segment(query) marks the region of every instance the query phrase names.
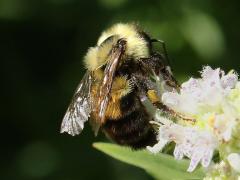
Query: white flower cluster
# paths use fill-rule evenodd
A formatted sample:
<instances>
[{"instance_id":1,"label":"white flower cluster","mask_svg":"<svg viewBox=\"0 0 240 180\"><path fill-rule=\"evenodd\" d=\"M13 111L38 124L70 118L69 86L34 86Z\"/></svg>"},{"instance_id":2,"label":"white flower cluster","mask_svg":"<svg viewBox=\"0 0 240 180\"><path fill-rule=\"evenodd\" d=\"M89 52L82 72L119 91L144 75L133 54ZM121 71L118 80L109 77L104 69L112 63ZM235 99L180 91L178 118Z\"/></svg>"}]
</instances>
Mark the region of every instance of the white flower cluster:
<instances>
[{"instance_id":1,"label":"white flower cluster","mask_svg":"<svg viewBox=\"0 0 240 180\"><path fill-rule=\"evenodd\" d=\"M162 99L163 103L177 112L194 118L198 120L197 125L202 128L212 130L219 140L230 141L232 129L235 125L236 121L239 117L239 114L228 98L232 90L236 85L238 81L238 76L233 72L228 73L227 75L222 71L219 68L214 70L208 66L203 69L201 76L203 78L197 79L191 78L187 82L183 83L180 93L174 92L167 92L163 94Z\"/></svg>"},{"instance_id":2,"label":"white flower cluster","mask_svg":"<svg viewBox=\"0 0 240 180\"><path fill-rule=\"evenodd\" d=\"M156 153L160 151L171 141L175 142L174 157L177 159L181 159L185 156L190 159L190 165L188 169L189 173L193 171L200 162L203 167L208 167L212 158L214 150L218 150L223 157L220 157L230 165L235 172L240 172L240 154L239 156L240 149L239 145L240 138L238 138L238 142L233 142L233 132L240 132L240 129L236 131L236 127L239 127L240 111L240 83L238 80L238 75L232 71L226 74L218 68L216 70L206 65L201 73L201 78L197 79L191 78L186 82L182 84L180 92L165 92L162 96L162 102L177 113L187 117L193 118L197 121L193 124L185 122L184 124L175 123L163 117L159 116L160 113L156 112L156 121L160 121L159 135L158 137L159 143L152 147L147 147L151 152Z\"/></svg>"},{"instance_id":3,"label":"white flower cluster","mask_svg":"<svg viewBox=\"0 0 240 180\"><path fill-rule=\"evenodd\" d=\"M187 171L192 172L197 166L201 161L202 167L208 167L211 161L213 154L214 150L217 146L218 142L213 136L212 134L207 131L200 131L194 127L186 127L176 124L165 118L160 116L157 112L156 116L156 120L165 125L160 126L159 130L158 139L158 143L152 147L147 147L148 150L153 153L156 153L160 151L170 142L175 142L176 144L174 151L174 155L175 159L180 160L185 156L190 159L190 163L189 167Z\"/></svg>"}]
</instances>

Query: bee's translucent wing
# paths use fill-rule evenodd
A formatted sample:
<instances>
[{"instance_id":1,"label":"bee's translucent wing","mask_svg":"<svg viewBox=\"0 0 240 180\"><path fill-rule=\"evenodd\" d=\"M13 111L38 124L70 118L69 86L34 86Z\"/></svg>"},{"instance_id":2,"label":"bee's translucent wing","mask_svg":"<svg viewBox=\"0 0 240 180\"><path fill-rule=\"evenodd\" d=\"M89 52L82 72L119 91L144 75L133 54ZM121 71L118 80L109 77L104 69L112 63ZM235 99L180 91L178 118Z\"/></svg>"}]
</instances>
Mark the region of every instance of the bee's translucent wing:
<instances>
[{"instance_id":1,"label":"bee's translucent wing","mask_svg":"<svg viewBox=\"0 0 240 180\"><path fill-rule=\"evenodd\" d=\"M108 62L104 71L104 75L102 84L100 88L99 94L99 98L98 103L97 110L99 113L100 122L103 123L104 123L105 119L105 115L104 117L109 101L110 97L110 93L117 68L120 61L125 52L126 46L126 42L124 39L120 39L117 43L113 48L110 53Z\"/></svg>"},{"instance_id":2,"label":"bee's translucent wing","mask_svg":"<svg viewBox=\"0 0 240 180\"><path fill-rule=\"evenodd\" d=\"M74 136L80 134L84 127L84 124L88 119L91 112L91 99L90 94L92 78L90 72L86 72L86 73L77 88L70 104L66 112L61 125L61 129L60 131L61 133L66 132L71 135Z\"/></svg>"}]
</instances>

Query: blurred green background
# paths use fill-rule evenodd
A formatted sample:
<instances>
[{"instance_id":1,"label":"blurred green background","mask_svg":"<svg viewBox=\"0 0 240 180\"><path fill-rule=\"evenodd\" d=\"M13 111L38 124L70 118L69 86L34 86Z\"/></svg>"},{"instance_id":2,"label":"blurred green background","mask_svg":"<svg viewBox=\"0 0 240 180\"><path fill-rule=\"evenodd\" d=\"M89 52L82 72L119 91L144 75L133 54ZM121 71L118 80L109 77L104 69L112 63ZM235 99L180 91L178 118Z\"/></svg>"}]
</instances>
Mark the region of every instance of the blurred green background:
<instances>
[{"instance_id":1,"label":"blurred green background","mask_svg":"<svg viewBox=\"0 0 240 180\"><path fill-rule=\"evenodd\" d=\"M239 59L240 25L239 19L240 15L239 1L209 0L171 0L134 0L130 1L124 0L97 0L93 1L73 0L0 0L0 39L1 79L1 89L3 90L1 100L1 132L2 136L1 151L1 170L0 179L26 179L89 180L93 179L140 180L151 179L144 171L116 161L104 155L92 148L92 142L106 140L102 135L95 138L88 124L80 136L74 137L59 133L60 123L74 91L84 72L82 58L90 46L94 46L102 30L117 22L137 22L154 37L165 41L170 55L172 67L179 82L185 80L191 76L197 76L203 65L207 64L216 67L220 67L227 71L233 68L238 71L240 63Z\"/></svg>"}]
</instances>

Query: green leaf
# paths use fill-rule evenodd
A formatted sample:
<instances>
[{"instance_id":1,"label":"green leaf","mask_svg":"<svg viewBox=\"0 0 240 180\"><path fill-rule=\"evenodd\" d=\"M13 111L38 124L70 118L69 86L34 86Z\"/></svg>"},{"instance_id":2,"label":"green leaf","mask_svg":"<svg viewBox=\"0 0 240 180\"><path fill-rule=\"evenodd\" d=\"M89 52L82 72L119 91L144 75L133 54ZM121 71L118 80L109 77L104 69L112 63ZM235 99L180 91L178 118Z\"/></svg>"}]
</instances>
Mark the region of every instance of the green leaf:
<instances>
[{"instance_id":1,"label":"green leaf","mask_svg":"<svg viewBox=\"0 0 240 180\"><path fill-rule=\"evenodd\" d=\"M189 164L189 160L182 160L178 161L173 158L172 156L160 153L156 154L152 154L149 152L145 150L133 150L130 148L109 143L104 143L98 142L100 143L94 143L93 146L97 149L112 157L121 161L141 168L145 170L155 178L160 180L161 179L167 180L180 179L203 179L204 175L204 172L202 168L199 168L192 173L189 173L185 170L187 170Z\"/></svg>"}]
</instances>

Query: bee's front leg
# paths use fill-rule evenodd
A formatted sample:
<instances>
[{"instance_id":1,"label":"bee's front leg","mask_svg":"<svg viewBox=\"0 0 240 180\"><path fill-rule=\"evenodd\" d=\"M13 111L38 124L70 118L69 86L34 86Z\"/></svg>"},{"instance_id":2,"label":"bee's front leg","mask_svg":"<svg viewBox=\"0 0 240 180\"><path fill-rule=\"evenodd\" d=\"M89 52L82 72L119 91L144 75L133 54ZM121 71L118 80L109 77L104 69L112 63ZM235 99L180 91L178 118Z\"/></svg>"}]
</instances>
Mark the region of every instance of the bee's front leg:
<instances>
[{"instance_id":1,"label":"bee's front leg","mask_svg":"<svg viewBox=\"0 0 240 180\"><path fill-rule=\"evenodd\" d=\"M140 88L138 89L144 89L144 94L156 108L160 109L164 112L174 117L178 117L182 119L194 122L194 119L186 117L176 112L161 102L161 92L159 95L159 88L156 82L151 81L151 76L155 75L159 77L161 77L159 81L163 80L163 83L166 83L168 86L177 91L181 88L180 87L170 71L170 67L165 65L162 58L163 58L159 53L158 55L157 53L152 55L148 58L143 58L139 60L139 64L142 72L142 74L138 74L135 78L137 84Z\"/></svg>"},{"instance_id":2,"label":"bee's front leg","mask_svg":"<svg viewBox=\"0 0 240 180\"><path fill-rule=\"evenodd\" d=\"M141 66L142 71L150 75L154 75L161 76L167 85L177 90L178 90L180 86L179 85L177 81L173 76L170 66L166 65L164 62L164 58L161 54L157 53L153 53L150 57L146 58L142 58L138 60L140 68Z\"/></svg>"}]
</instances>

